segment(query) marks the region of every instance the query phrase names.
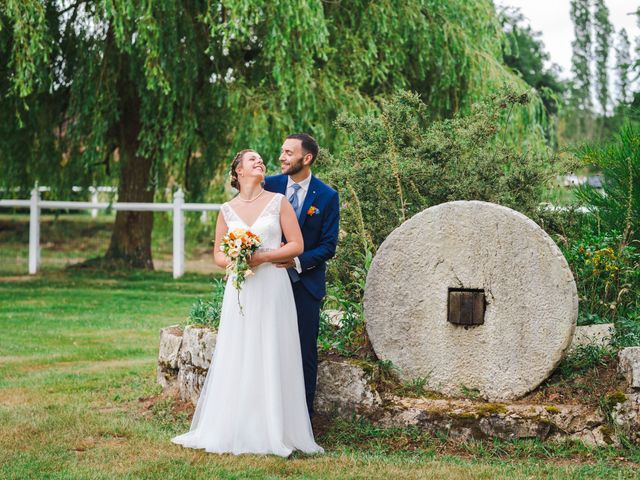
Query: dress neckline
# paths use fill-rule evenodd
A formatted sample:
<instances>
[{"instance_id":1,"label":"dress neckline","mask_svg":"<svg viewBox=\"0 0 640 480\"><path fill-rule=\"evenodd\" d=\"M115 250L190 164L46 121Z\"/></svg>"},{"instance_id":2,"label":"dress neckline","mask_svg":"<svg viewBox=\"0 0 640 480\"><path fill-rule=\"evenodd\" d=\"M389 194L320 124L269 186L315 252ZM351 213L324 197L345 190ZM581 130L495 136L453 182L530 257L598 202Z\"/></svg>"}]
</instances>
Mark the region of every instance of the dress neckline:
<instances>
[{"instance_id":1,"label":"dress neckline","mask_svg":"<svg viewBox=\"0 0 640 480\"><path fill-rule=\"evenodd\" d=\"M233 213L244 225L250 229L253 227L262 216L262 215L271 204L278 195L278 193L274 193L271 199L267 202L253 222L249 225L235 210L231 205L230 202L226 202L228 207Z\"/></svg>"}]
</instances>

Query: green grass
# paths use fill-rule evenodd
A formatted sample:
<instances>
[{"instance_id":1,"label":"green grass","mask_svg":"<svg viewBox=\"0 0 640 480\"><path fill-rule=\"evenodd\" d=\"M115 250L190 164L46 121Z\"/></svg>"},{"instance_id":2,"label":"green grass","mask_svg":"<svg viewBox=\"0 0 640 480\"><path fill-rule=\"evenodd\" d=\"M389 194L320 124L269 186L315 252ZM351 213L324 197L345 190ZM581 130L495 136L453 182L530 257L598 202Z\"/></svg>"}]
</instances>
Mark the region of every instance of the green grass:
<instances>
[{"instance_id":1,"label":"green grass","mask_svg":"<svg viewBox=\"0 0 640 480\"><path fill-rule=\"evenodd\" d=\"M591 449L576 443L554 445L531 441L454 443L443 437L429 437L414 430L384 430L363 421L335 421L318 440L327 450L325 456L311 457L297 454L288 460L270 456L219 456L180 447L169 442L171 436L189 429L189 411L162 396L154 380L159 328L184 321L194 300L209 293L210 277L192 274L174 282L169 273L121 273L52 271L34 277L5 277L0 282L0 438L0 479L264 479L287 478L309 479L436 478L440 479L611 478L638 478L640 457L636 449Z\"/></svg>"}]
</instances>

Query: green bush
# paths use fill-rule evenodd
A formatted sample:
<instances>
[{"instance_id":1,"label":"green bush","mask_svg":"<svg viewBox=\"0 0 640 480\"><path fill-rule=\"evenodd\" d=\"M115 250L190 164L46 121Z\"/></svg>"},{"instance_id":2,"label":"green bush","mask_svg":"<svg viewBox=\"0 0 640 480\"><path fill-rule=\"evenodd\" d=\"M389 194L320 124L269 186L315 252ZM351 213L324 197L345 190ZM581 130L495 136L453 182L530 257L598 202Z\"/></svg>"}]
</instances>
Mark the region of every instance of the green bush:
<instances>
[{"instance_id":1,"label":"green bush","mask_svg":"<svg viewBox=\"0 0 640 480\"><path fill-rule=\"evenodd\" d=\"M216 329L219 327L220 317L225 286L225 281L222 279L214 279L212 283L212 289L211 296L209 300L198 299L191 307L188 318L188 323L202 325Z\"/></svg>"},{"instance_id":2,"label":"green bush","mask_svg":"<svg viewBox=\"0 0 640 480\"><path fill-rule=\"evenodd\" d=\"M349 138L347 147L334 156L326 155L325 178L339 189L342 201L340 242L336 258L331 265L331 277L349 285L358 252L374 252L391 231L408 218L430 206L453 200L483 200L505 205L535 218L542 194L552 175L546 152L523 146L524 153L506 144L503 126L509 124L509 113L529 101L527 95L508 94L477 105L469 115L446 120L430 121L428 107L415 94L402 92L381 103L380 113L358 117L353 115L341 116L336 124Z\"/></svg>"},{"instance_id":3,"label":"green bush","mask_svg":"<svg viewBox=\"0 0 640 480\"><path fill-rule=\"evenodd\" d=\"M640 254L635 246L626 244L621 234L614 232L605 234L587 234L581 238L571 241L566 245L560 245L572 269L577 286L580 304L579 325L613 322L620 315L626 315L638 309L638 295L640 291Z\"/></svg>"},{"instance_id":4,"label":"green bush","mask_svg":"<svg viewBox=\"0 0 640 480\"><path fill-rule=\"evenodd\" d=\"M365 332L363 304L359 302L350 300L350 297L362 298L367 272L372 260L372 255L368 252L362 257L363 267L355 266L352 275L353 281L349 284L345 285L337 281L330 285L324 303L324 308L338 310L343 313L338 326L332 325L325 310L321 312L318 342L321 351L333 351L344 356L353 356L358 354L367 343Z\"/></svg>"},{"instance_id":5,"label":"green bush","mask_svg":"<svg viewBox=\"0 0 640 480\"><path fill-rule=\"evenodd\" d=\"M623 232L624 240L640 240L640 128L627 123L621 129L616 140L603 146L588 146L577 152L585 165L594 166L602 172L603 178L603 188L600 190L585 184L576 190L577 197L590 207L594 216L594 226L600 231L616 231Z\"/></svg>"}]
</instances>

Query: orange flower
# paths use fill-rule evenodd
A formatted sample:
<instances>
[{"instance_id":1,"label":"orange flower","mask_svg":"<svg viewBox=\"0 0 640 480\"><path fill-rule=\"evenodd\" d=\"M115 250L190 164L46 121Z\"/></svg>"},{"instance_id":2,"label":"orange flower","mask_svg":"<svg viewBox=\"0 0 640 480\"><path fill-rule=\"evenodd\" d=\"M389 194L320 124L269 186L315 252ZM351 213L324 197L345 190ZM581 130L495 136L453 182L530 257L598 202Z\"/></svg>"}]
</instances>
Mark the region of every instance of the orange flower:
<instances>
[{"instance_id":1,"label":"orange flower","mask_svg":"<svg viewBox=\"0 0 640 480\"><path fill-rule=\"evenodd\" d=\"M319 210L318 208L314 206L310 206L307 212L307 215L312 216L319 212Z\"/></svg>"}]
</instances>

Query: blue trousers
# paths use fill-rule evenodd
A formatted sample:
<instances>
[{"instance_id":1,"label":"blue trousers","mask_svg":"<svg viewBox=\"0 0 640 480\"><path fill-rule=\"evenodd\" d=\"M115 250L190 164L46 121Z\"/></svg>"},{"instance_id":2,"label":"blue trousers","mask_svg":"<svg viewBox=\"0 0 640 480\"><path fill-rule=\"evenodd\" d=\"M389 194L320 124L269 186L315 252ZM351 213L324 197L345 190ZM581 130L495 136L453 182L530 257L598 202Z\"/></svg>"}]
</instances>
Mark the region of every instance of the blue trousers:
<instances>
[{"instance_id":1,"label":"blue trousers","mask_svg":"<svg viewBox=\"0 0 640 480\"><path fill-rule=\"evenodd\" d=\"M317 300L306 290L301 281L292 283L296 307L304 376L306 399L309 416L312 417L314 412L313 406L316 388L317 376L317 343L319 328L321 300Z\"/></svg>"}]
</instances>

